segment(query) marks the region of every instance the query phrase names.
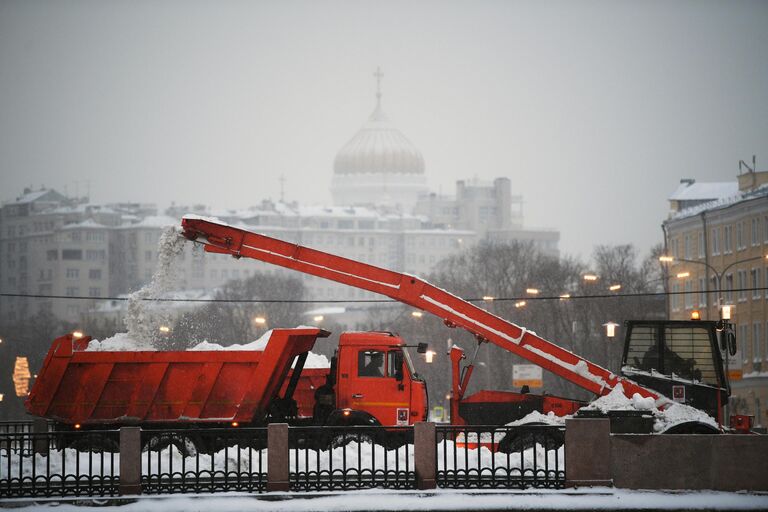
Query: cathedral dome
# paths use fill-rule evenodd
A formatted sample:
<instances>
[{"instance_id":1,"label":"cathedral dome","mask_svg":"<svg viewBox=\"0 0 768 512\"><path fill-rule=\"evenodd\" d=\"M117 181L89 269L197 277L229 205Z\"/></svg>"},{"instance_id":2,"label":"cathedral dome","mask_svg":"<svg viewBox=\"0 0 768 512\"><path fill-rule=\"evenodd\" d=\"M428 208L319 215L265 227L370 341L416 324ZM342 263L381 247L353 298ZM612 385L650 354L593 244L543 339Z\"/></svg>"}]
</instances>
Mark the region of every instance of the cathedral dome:
<instances>
[{"instance_id":1,"label":"cathedral dome","mask_svg":"<svg viewBox=\"0 0 768 512\"><path fill-rule=\"evenodd\" d=\"M396 174L415 175L424 174L424 160L421 153L412 142L405 137L399 130L392 126L387 117L382 110L379 103L367 122L338 153L334 162L334 174L339 175L368 174Z\"/></svg>"}]
</instances>

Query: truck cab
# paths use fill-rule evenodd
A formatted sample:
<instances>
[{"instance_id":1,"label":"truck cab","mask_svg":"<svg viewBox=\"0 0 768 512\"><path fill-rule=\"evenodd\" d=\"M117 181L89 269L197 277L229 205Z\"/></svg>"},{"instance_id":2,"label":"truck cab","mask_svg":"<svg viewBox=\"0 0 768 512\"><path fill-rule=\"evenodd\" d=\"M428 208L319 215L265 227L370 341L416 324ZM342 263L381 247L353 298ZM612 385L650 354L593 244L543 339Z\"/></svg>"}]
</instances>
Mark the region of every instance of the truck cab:
<instances>
[{"instance_id":1,"label":"truck cab","mask_svg":"<svg viewBox=\"0 0 768 512\"><path fill-rule=\"evenodd\" d=\"M339 347L334 361L336 409L326 423L368 425L404 426L427 420L428 403L426 383L417 375L402 338L388 332L347 332L340 336Z\"/></svg>"}]
</instances>

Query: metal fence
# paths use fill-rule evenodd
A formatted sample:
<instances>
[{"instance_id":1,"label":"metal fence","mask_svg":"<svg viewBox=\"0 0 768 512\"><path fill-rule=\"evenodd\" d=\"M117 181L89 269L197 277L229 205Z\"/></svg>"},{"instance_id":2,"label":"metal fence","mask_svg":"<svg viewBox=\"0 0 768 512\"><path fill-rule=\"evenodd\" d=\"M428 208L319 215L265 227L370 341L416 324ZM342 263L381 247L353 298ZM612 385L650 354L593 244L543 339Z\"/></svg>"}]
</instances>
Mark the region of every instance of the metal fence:
<instances>
[{"instance_id":1,"label":"metal fence","mask_svg":"<svg viewBox=\"0 0 768 512\"><path fill-rule=\"evenodd\" d=\"M415 489L416 479L414 463L413 430L407 427L374 427L357 426L353 427L302 427L289 429L289 456L290 472L289 482L291 490L323 490L373 488Z\"/></svg>"},{"instance_id":2,"label":"metal fence","mask_svg":"<svg viewBox=\"0 0 768 512\"><path fill-rule=\"evenodd\" d=\"M267 474L267 428L239 428L235 429L212 428L208 429L164 431L142 430L142 492L151 494L185 492L198 493L228 491L259 492L266 490Z\"/></svg>"},{"instance_id":3,"label":"metal fence","mask_svg":"<svg viewBox=\"0 0 768 512\"><path fill-rule=\"evenodd\" d=\"M438 487L463 488L565 488L565 457L564 444L565 428L556 426L460 426L436 426L437 483Z\"/></svg>"},{"instance_id":4,"label":"metal fence","mask_svg":"<svg viewBox=\"0 0 768 512\"><path fill-rule=\"evenodd\" d=\"M0 497L96 496L112 496L118 494L119 474L118 431L89 431L91 432L0 433Z\"/></svg>"},{"instance_id":5,"label":"metal fence","mask_svg":"<svg viewBox=\"0 0 768 512\"><path fill-rule=\"evenodd\" d=\"M33 422L27 421L0 421L0 434L25 433L32 432L33 428Z\"/></svg>"}]
</instances>

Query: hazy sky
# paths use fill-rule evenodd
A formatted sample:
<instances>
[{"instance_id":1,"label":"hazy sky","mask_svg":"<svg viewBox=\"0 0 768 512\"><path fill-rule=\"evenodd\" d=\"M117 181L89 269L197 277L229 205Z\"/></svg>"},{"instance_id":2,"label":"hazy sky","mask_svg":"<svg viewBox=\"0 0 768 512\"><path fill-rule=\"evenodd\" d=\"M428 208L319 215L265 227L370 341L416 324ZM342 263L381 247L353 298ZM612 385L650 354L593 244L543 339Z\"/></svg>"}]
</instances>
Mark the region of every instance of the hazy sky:
<instances>
[{"instance_id":1,"label":"hazy sky","mask_svg":"<svg viewBox=\"0 0 768 512\"><path fill-rule=\"evenodd\" d=\"M453 192L456 179L510 177L514 192L524 196L526 225L560 229L562 251L588 257L594 244L634 243L644 251L661 239L660 224L668 212L667 198L683 176L711 182L735 179L738 161L757 153L759 170L768 166L768 2L444 2L386 2L0 1L0 200L13 199L28 184L84 192L88 180L93 201L204 203L216 207L245 207L280 194L279 174L286 176L286 198L314 204L329 203L333 157L375 108L375 68L383 67L383 110L423 152L429 184L435 191Z\"/></svg>"}]
</instances>

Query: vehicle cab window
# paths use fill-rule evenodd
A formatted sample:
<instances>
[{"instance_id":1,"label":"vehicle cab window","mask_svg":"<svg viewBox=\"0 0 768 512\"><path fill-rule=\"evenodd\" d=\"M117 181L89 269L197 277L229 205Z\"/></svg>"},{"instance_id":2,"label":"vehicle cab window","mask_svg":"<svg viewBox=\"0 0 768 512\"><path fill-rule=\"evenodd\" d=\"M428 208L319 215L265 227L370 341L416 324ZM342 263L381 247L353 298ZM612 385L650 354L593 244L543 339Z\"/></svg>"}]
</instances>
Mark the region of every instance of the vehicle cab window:
<instances>
[{"instance_id":1,"label":"vehicle cab window","mask_svg":"<svg viewBox=\"0 0 768 512\"><path fill-rule=\"evenodd\" d=\"M363 377L384 377L385 373L384 372L385 367L384 362L384 352L372 350L367 350L358 352L358 376Z\"/></svg>"}]
</instances>

